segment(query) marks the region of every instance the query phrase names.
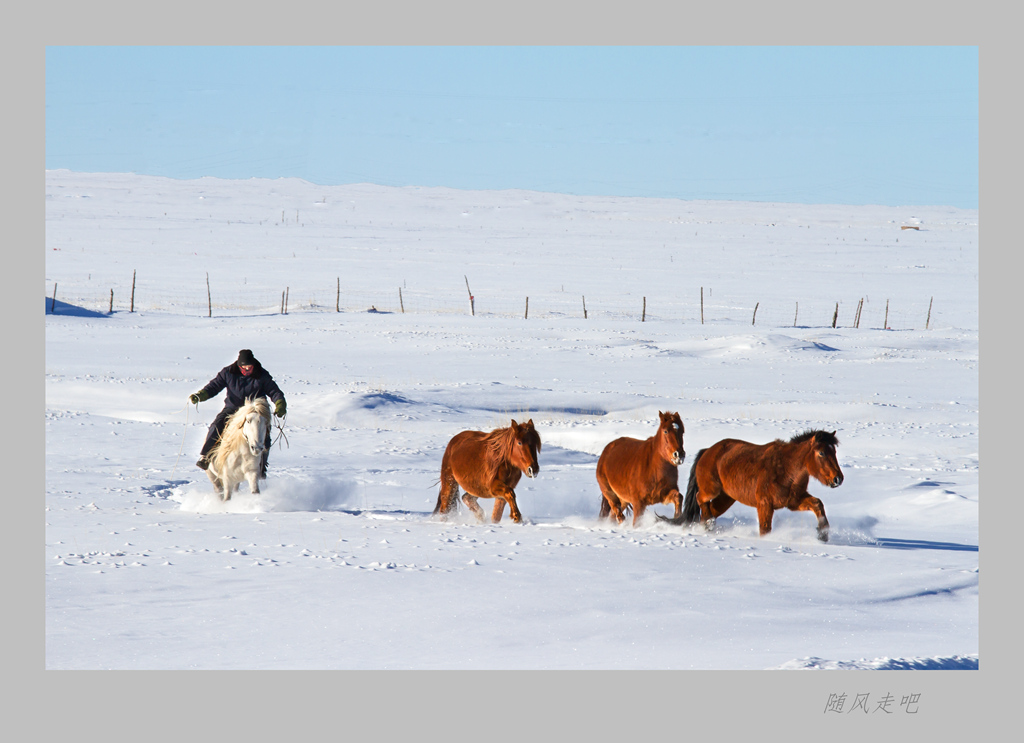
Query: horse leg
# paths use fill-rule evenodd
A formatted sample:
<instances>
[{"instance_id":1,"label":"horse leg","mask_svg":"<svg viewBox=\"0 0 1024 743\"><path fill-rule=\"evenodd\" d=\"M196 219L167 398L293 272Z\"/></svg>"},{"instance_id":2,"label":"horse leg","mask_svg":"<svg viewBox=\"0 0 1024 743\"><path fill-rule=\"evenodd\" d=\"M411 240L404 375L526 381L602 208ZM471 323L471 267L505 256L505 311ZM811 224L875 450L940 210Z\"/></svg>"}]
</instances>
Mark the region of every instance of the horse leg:
<instances>
[{"instance_id":1,"label":"horse leg","mask_svg":"<svg viewBox=\"0 0 1024 743\"><path fill-rule=\"evenodd\" d=\"M221 480L214 471L212 467L211 467L206 470L209 479L214 487L215 491L220 499L220 500L224 500L223 495L223 484Z\"/></svg>"},{"instance_id":2,"label":"horse leg","mask_svg":"<svg viewBox=\"0 0 1024 743\"><path fill-rule=\"evenodd\" d=\"M695 499L700 511L700 521L708 532L714 528L716 517L725 511L733 502L732 498L725 495L720 478L716 474L697 471L697 462L693 465L697 476L691 478L690 489L696 485Z\"/></svg>"},{"instance_id":3,"label":"horse leg","mask_svg":"<svg viewBox=\"0 0 1024 743\"><path fill-rule=\"evenodd\" d=\"M638 525L638 522L646 510L646 506L643 502L639 502L633 505L633 513L632 526L635 527Z\"/></svg>"},{"instance_id":4,"label":"horse leg","mask_svg":"<svg viewBox=\"0 0 1024 743\"><path fill-rule=\"evenodd\" d=\"M468 508L472 511L479 521L484 521L484 513L477 502L477 497L473 496L468 493L464 493L462 496L462 500Z\"/></svg>"},{"instance_id":5,"label":"horse leg","mask_svg":"<svg viewBox=\"0 0 1024 743\"><path fill-rule=\"evenodd\" d=\"M609 515L613 515L617 522L621 524L624 519L621 503L611 486L603 467L603 462L600 461L596 473L596 477L602 496L602 500L599 513L599 519L604 519L609 517Z\"/></svg>"},{"instance_id":6,"label":"horse leg","mask_svg":"<svg viewBox=\"0 0 1024 743\"><path fill-rule=\"evenodd\" d=\"M769 498L763 497L758 497L756 507L758 516L759 530L759 535L764 536L771 532L774 513L774 508Z\"/></svg>"},{"instance_id":7,"label":"horse leg","mask_svg":"<svg viewBox=\"0 0 1024 743\"><path fill-rule=\"evenodd\" d=\"M510 512L510 516L514 523L521 523L522 516L517 504L516 497L513 489L502 482L496 482L492 487L496 501L494 511L499 514L503 508L503 505L499 506L499 502L503 504L507 502Z\"/></svg>"},{"instance_id":8,"label":"horse leg","mask_svg":"<svg viewBox=\"0 0 1024 743\"><path fill-rule=\"evenodd\" d=\"M677 489L673 489L666 497L663 502L671 502L674 506L674 513L673 520L679 523L683 511L684 495Z\"/></svg>"},{"instance_id":9,"label":"horse leg","mask_svg":"<svg viewBox=\"0 0 1024 743\"><path fill-rule=\"evenodd\" d=\"M707 502L708 510L712 519L716 518L729 509L736 500L723 493L713 499Z\"/></svg>"},{"instance_id":10,"label":"horse leg","mask_svg":"<svg viewBox=\"0 0 1024 743\"><path fill-rule=\"evenodd\" d=\"M506 503L505 499L499 498L495 498L491 518L493 523L497 523L501 520Z\"/></svg>"},{"instance_id":11,"label":"horse leg","mask_svg":"<svg viewBox=\"0 0 1024 743\"><path fill-rule=\"evenodd\" d=\"M438 507L443 518L453 512L457 511L457 507L460 491L457 481L453 477L449 477L446 481L442 483L438 504Z\"/></svg>"},{"instance_id":12,"label":"horse leg","mask_svg":"<svg viewBox=\"0 0 1024 743\"><path fill-rule=\"evenodd\" d=\"M817 536L820 541L825 542L829 541L829 523L825 515L822 502L816 497L807 494L793 505L789 505L789 509L795 511L810 511L814 513L817 518Z\"/></svg>"},{"instance_id":13,"label":"horse leg","mask_svg":"<svg viewBox=\"0 0 1024 743\"><path fill-rule=\"evenodd\" d=\"M457 504L459 493L459 487L447 464L447 459L445 459L442 465L439 494L433 515L441 515L442 520L446 520L448 514L457 509Z\"/></svg>"},{"instance_id":14,"label":"horse leg","mask_svg":"<svg viewBox=\"0 0 1024 743\"><path fill-rule=\"evenodd\" d=\"M729 499L729 503L719 510L716 506L720 503L723 498L728 498L722 494L715 496L708 496L702 491L698 493L697 498L701 514L701 521L706 531L711 531L715 528L716 518L730 506L733 500Z\"/></svg>"},{"instance_id":15,"label":"horse leg","mask_svg":"<svg viewBox=\"0 0 1024 743\"><path fill-rule=\"evenodd\" d=\"M602 487L602 501L599 518L607 518L609 514L613 516L617 523L621 524L625 518L622 508L622 503L618 497L610 487Z\"/></svg>"}]
</instances>

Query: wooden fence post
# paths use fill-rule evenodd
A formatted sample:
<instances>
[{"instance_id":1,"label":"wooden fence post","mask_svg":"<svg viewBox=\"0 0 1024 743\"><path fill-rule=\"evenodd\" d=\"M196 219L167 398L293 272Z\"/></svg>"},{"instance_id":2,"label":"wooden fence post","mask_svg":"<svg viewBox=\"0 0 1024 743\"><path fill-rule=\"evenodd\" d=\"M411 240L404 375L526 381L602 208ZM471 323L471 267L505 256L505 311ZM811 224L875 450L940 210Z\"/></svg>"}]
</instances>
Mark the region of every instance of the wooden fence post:
<instances>
[{"instance_id":1,"label":"wooden fence post","mask_svg":"<svg viewBox=\"0 0 1024 743\"><path fill-rule=\"evenodd\" d=\"M887 322L889 307L889 300L887 299L886 305L885 316L884 325L884 329L888 330L888 320Z\"/></svg>"},{"instance_id":2,"label":"wooden fence post","mask_svg":"<svg viewBox=\"0 0 1024 743\"><path fill-rule=\"evenodd\" d=\"M759 306L759 302L757 302L754 309L753 313L752 326L756 324L756 313Z\"/></svg>"},{"instance_id":3,"label":"wooden fence post","mask_svg":"<svg viewBox=\"0 0 1024 743\"><path fill-rule=\"evenodd\" d=\"M113 308L113 301L114 293L112 288L110 291L110 302L108 312L108 314L112 314Z\"/></svg>"},{"instance_id":4,"label":"wooden fence post","mask_svg":"<svg viewBox=\"0 0 1024 743\"><path fill-rule=\"evenodd\" d=\"M646 297L643 297L643 305L642 318L642 322L645 322L646 312Z\"/></svg>"},{"instance_id":5,"label":"wooden fence post","mask_svg":"<svg viewBox=\"0 0 1024 743\"><path fill-rule=\"evenodd\" d=\"M587 319L588 316L585 301L585 295L582 296L583 304L583 311L584 319Z\"/></svg>"},{"instance_id":6,"label":"wooden fence post","mask_svg":"<svg viewBox=\"0 0 1024 743\"><path fill-rule=\"evenodd\" d=\"M832 329L836 328L836 326L838 315L838 303L837 301L832 321Z\"/></svg>"},{"instance_id":7,"label":"wooden fence post","mask_svg":"<svg viewBox=\"0 0 1024 743\"><path fill-rule=\"evenodd\" d=\"M288 301L289 297L290 289L289 287L286 287L285 298L284 310L284 314L287 314L288 308Z\"/></svg>"},{"instance_id":8,"label":"wooden fence post","mask_svg":"<svg viewBox=\"0 0 1024 743\"><path fill-rule=\"evenodd\" d=\"M527 295L525 303L525 308L524 319L528 319L528 311L529 299Z\"/></svg>"},{"instance_id":9,"label":"wooden fence post","mask_svg":"<svg viewBox=\"0 0 1024 743\"><path fill-rule=\"evenodd\" d=\"M930 300L928 312L926 322L926 330L930 329L929 328L930 322L930 318L932 307L934 296Z\"/></svg>"},{"instance_id":10,"label":"wooden fence post","mask_svg":"<svg viewBox=\"0 0 1024 743\"><path fill-rule=\"evenodd\" d=\"M212 302L208 272L206 274L206 281L208 293L208 317L212 317Z\"/></svg>"},{"instance_id":11,"label":"wooden fence post","mask_svg":"<svg viewBox=\"0 0 1024 743\"><path fill-rule=\"evenodd\" d=\"M55 314L55 304L57 288L57 283L55 282L52 301L51 302L51 311L50 309L51 314Z\"/></svg>"},{"instance_id":12,"label":"wooden fence post","mask_svg":"<svg viewBox=\"0 0 1024 743\"><path fill-rule=\"evenodd\" d=\"M284 314L285 291L282 291L282 296L280 314Z\"/></svg>"},{"instance_id":13,"label":"wooden fence post","mask_svg":"<svg viewBox=\"0 0 1024 743\"><path fill-rule=\"evenodd\" d=\"M704 298L703 287L701 287L700 301L701 323L703 326L704 322Z\"/></svg>"},{"instance_id":14,"label":"wooden fence post","mask_svg":"<svg viewBox=\"0 0 1024 743\"><path fill-rule=\"evenodd\" d=\"M398 290L399 294L400 304L402 314L406 313L405 312L404 307L404 303L402 295L402 290L400 286Z\"/></svg>"},{"instance_id":15,"label":"wooden fence post","mask_svg":"<svg viewBox=\"0 0 1024 743\"><path fill-rule=\"evenodd\" d=\"M798 308L798 302L796 302L796 307L794 317L794 321L793 326L795 327L797 326Z\"/></svg>"},{"instance_id":16,"label":"wooden fence post","mask_svg":"<svg viewBox=\"0 0 1024 743\"><path fill-rule=\"evenodd\" d=\"M337 280L336 306L336 312L340 312L340 277L338 277Z\"/></svg>"},{"instance_id":17,"label":"wooden fence post","mask_svg":"<svg viewBox=\"0 0 1024 743\"><path fill-rule=\"evenodd\" d=\"M134 312L134 299L136 280L136 270L133 270L133 279L131 293L130 312Z\"/></svg>"},{"instance_id":18,"label":"wooden fence post","mask_svg":"<svg viewBox=\"0 0 1024 743\"><path fill-rule=\"evenodd\" d=\"M468 277L464 275L465 282L467 287L471 308L471 314L475 317L475 306L474 297L470 288L468 281Z\"/></svg>"}]
</instances>

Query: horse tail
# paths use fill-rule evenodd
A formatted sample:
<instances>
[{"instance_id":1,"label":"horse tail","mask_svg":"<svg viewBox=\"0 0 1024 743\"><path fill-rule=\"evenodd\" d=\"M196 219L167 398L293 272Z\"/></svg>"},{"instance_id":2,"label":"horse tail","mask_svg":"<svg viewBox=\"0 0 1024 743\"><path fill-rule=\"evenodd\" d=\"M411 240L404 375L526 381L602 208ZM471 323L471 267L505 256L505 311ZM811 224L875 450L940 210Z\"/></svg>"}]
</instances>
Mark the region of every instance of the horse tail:
<instances>
[{"instance_id":1,"label":"horse tail","mask_svg":"<svg viewBox=\"0 0 1024 743\"><path fill-rule=\"evenodd\" d=\"M439 481L440 485L438 498L432 515L447 514L457 510L458 504L458 486L451 469L450 460L450 443L443 457Z\"/></svg>"},{"instance_id":2,"label":"horse tail","mask_svg":"<svg viewBox=\"0 0 1024 743\"><path fill-rule=\"evenodd\" d=\"M698 463L700 459L707 449L701 449L696 454L694 458L690 473L683 506L682 519L682 523L696 523L700 518L700 509L697 499L698 487L696 479L696 471Z\"/></svg>"}]
</instances>

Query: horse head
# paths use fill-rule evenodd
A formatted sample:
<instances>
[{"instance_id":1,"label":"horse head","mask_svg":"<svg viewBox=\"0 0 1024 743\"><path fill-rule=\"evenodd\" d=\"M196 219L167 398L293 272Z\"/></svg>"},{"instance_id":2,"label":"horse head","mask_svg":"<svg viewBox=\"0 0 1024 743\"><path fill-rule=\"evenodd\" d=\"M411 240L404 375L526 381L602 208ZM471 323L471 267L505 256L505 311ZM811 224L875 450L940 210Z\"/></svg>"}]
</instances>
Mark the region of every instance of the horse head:
<instances>
[{"instance_id":1,"label":"horse head","mask_svg":"<svg viewBox=\"0 0 1024 743\"><path fill-rule=\"evenodd\" d=\"M511 423L511 435L513 439L510 457L510 462L530 478L536 477L539 472L538 453L541 448L541 440L534 426L532 419L523 424L519 424L512 418Z\"/></svg>"},{"instance_id":2,"label":"horse head","mask_svg":"<svg viewBox=\"0 0 1024 743\"><path fill-rule=\"evenodd\" d=\"M660 424L656 436L659 451L666 460L677 466L681 465L685 457L685 452L683 442L684 425L678 412L671 413L659 411Z\"/></svg>"},{"instance_id":3,"label":"horse head","mask_svg":"<svg viewBox=\"0 0 1024 743\"><path fill-rule=\"evenodd\" d=\"M814 447L814 454L811 461L811 473L820 483L834 489L843 483L844 477L837 459L836 449L838 442L835 431L830 433L823 431L817 431L813 437Z\"/></svg>"},{"instance_id":4,"label":"horse head","mask_svg":"<svg viewBox=\"0 0 1024 743\"><path fill-rule=\"evenodd\" d=\"M247 401L247 411L241 425L244 437L250 452L254 457L262 454L265 448L265 442L267 430L269 423L269 406L265 405L261 406Z\"/></svg>"}]
</instances>

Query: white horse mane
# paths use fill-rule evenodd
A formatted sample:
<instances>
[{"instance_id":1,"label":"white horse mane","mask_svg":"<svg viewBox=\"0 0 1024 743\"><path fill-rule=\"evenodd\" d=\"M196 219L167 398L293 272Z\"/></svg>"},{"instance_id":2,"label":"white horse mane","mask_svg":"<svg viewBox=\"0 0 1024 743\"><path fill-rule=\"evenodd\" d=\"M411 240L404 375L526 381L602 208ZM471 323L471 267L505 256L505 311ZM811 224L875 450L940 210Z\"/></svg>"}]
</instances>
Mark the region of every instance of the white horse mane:
<instances>
[{"instance_id":1,"label":"white horse mane","mask_svg":"<svg viewBox=\"0 0 1024 743\"><path fill-rule=\"evenodd\" d=\"M265 397L247 399L244 405L236 411L228 418L220 437L209 457L210 463L207 472L210 479L221 494L222 501L230 499L232 492L242 480L248 480L251 492L259 493L258 481L262 456L263 437L270 424L271 416L269 402ZM260 419L256 434L260 440L251 442L246 438L246 423L254 413ZM250 449L250 443L257 446L261 451L254 455Z\"/></svg>"}]
</instances>

